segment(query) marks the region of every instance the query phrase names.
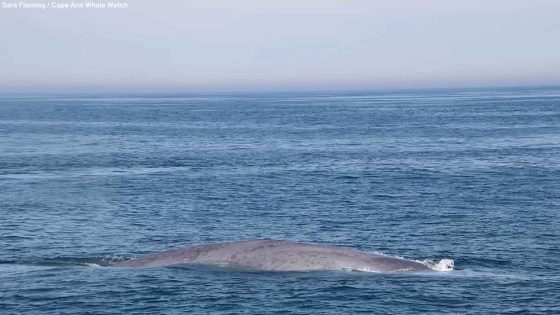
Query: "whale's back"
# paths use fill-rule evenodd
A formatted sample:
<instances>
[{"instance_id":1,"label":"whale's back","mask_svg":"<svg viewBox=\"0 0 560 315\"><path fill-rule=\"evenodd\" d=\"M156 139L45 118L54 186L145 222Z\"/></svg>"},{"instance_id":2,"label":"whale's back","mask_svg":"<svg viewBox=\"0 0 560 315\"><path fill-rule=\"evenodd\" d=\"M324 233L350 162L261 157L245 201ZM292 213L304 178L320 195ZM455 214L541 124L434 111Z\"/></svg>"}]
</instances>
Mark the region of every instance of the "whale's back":
<instances>
[{"instance_id":1,"label":"whale's back","mask_svg":"<svg viewBox=\"0 0 560 315\"><path fill-rule=\"evenodd\" d=\"M374 253L370 253L341 247L273 240L248 241L191 246L148 255L115 264L115 266L126 267L150 267L194 264L219 265L252 270L275 271L303 271L326 270L358 270L376 272L409 271L414 270L432 270L422 263Z\"/></svg>"}]
</instances>

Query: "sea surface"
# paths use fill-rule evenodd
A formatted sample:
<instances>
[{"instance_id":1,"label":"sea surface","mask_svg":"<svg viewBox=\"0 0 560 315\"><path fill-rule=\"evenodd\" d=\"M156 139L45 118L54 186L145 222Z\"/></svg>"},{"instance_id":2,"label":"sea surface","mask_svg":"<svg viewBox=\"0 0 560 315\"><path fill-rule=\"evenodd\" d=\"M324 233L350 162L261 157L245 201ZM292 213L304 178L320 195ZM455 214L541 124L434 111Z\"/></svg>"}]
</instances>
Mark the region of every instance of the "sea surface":
<instances>
[{"instance_id":1,"label":"sea surface","mask_svg":"<svg viewBox=\"0 0 560 315\"><path fill-rule=\"evenodd\" d=\"M0 314L418 314L560 314L560 88L513 88L509 89L235 94L127 94L0 95ZM255 272L216 267L116 268L109 264L148 253L189 245L252 239L277 239L344 246L417 260L453 258L456 269L450 272L416 273L318 272Z\"/></svg>"}]
</instances>

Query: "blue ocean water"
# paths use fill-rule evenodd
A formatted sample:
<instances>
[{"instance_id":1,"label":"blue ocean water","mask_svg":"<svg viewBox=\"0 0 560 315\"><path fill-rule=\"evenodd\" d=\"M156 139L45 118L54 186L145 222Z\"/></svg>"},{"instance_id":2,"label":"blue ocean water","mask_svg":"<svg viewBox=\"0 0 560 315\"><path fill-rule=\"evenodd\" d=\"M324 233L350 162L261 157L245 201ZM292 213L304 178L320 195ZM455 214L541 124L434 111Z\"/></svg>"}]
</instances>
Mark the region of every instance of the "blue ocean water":
<instances>
[{"instance_id":1,"label":"blue ocean water","mask_svg":"<svg viewBox=\"0 0 560 315\"><path fill-rule=\"evenodd\" d=\"M560 312L560 88L522 89L373 92L283 93L193 95L0 95L0 314L102 314L125 313L175 314L181 313L246 314L460 313L551 314ZM252 272L213 267L147 268L108 268L109 263L148 253L192 244L266 238L339 245L419 260L449 258L456 260L453 272L380 274L359 272Z\"/></svg>"}]
</instances>

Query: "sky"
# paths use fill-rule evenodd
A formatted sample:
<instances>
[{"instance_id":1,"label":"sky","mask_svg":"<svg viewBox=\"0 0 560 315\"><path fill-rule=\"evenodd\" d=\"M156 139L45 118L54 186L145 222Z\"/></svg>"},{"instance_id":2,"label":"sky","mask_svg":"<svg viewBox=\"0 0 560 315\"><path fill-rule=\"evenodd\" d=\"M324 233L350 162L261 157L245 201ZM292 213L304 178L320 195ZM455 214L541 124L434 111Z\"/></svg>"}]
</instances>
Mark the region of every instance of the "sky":
<instances>
[{"instance_id":1,"label":"sky","mask_svg":"<svg viewBox=\"0 0 560 315\"><path fill-rule=\"evenodd\" d=\"M99 90L162 91L215 91L292 89L297 90L328 89L364 89L483 86L560 85L560 0L477 0L461 1L439 0L275 0L165 0L161 1L129 0L127 9L46 9L0 8L0 91L95 91Z\"/></svg>"}]
</instances>

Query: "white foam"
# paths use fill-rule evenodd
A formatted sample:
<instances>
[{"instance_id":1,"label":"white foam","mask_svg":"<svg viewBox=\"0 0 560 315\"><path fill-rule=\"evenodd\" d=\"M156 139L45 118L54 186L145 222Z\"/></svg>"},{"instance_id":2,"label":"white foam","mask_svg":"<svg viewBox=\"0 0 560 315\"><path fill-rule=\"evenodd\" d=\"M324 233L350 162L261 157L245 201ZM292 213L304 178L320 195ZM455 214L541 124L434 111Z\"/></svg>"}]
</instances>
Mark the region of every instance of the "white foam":
<instances>
[{"instance_id":1,"label":"white foam","mask_svg":"<svg viewBox=\"0 0 560 315\"><path fill-rule=\"evenodd\" d=\"M429 260L424 260L422 263L431 269L437 271L441 271L445 272L452 271L454 268L454 260L450 259L441 259L440 261L436 262Z\"/></svg>"},{"instance_id":2,"label":"white foam","mask_svg":"<svg viewBox=\"0 0 560 315\"><path fill-rule=\"evenodd\" d=\"M101 265L94 263L86 263L83 265L90 267L101 267Z\"/></svg>"},{"instance_id":3,"label":"white foam","mask_svg":"<svg viewBox=\"0 0 560 315\"><path fill-rule=\"evenodd\" d=\"M356 271L365 272L376 273L380 273L379 271L375 270L373 270L367 267L362 267L364 268L358 268L354 269L350 268L345 268L342 270Z\"/></svg>"}]
</instances>

